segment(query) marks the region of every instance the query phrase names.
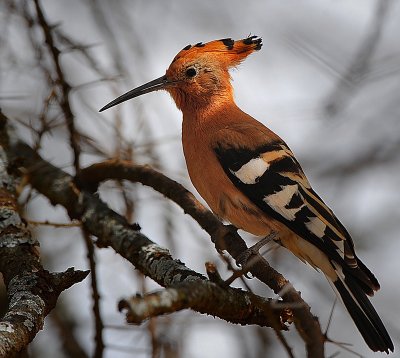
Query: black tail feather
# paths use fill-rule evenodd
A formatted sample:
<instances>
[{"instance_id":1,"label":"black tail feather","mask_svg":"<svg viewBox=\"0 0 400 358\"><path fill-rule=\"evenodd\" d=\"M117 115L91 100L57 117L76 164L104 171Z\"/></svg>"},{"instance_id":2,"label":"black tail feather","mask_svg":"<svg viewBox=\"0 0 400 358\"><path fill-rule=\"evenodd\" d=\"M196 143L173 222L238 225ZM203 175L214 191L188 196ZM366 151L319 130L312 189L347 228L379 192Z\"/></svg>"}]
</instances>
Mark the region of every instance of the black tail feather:
<instances>
[{"instance_id":1,"label":"black tail feather","mask_svg":"<svg viewBox=\"0 0 400 358\"><path fill-rule=\"evenodd\" d=\"M340 277L333 283L341 297L343 302L365 341L371 350L389 353L389 351L394 351L394 347L391 338L374 308L358 283L352 276L348 275L343 279Z\"/></svg>"},{"instance_id":2,"label":"black tail feather","mask_svg":"<svg viewBox=\"0 0 400 358\"><path fill-rule=\"evenodd\" d=\"M380 285L374 274L370 271L362 261L357 257L356 258L359 269L365 273L369 279L372 285L371 285L374 291L376 291L380 289Z\"/></svg>"},{"instance_id":3,"label":"black tail feather","mask_svg":"<svg viewBox=\"0 0 400 358\"><path fill-rule=\"evenodd\" d=\"M343 272L346 278L350 276L356 281L355 283L359 285L362 290L369 296L373 296L375 291L379 290L380 286L378 281L374 275L358 257L354 254L355 259L357 264L356 267L352 266L346 266L342 267Z\"/></svg>"}]
</instances>

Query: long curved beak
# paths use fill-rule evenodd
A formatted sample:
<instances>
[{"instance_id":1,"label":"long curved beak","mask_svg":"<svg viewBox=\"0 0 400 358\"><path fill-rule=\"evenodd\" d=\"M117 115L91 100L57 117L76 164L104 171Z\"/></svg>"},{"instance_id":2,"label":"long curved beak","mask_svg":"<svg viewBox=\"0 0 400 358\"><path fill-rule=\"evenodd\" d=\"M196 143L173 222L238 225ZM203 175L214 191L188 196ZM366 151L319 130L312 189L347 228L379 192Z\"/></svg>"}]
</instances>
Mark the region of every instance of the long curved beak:
<instances>
[{"instance_id":1,"label":"long curved beak","mask_svg":"<svg viewBox=\"0 0 400 358\"><path fill-rule=\"evenodd\" d=\"M139 96L144 94L158 90L165 89L165 87L172 83L171 81L168 81L166 75L163 76L156 79L131 90L115 99L100 109L99 112L101 112L112 107L128 100Z\"/></svg>"}]
</instances>

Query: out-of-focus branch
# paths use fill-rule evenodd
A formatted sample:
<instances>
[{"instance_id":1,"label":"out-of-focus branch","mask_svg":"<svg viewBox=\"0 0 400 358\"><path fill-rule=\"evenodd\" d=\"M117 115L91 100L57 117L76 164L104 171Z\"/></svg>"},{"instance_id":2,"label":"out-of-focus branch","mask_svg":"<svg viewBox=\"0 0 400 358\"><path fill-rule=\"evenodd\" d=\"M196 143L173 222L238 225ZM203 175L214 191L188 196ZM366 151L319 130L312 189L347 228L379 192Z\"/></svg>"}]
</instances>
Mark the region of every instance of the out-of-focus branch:
<instances>
[{"instance_id":1,"label":"out-of-focus branch","mask_svg":"<svg viewBox=\"0 0 400 358\"><path fill-rule=\"evenodd\" d=\"M100 307L100 296L98 288L97 279L97 270L96 266L94 246L89 233L85 230L81 230L86 245L87 251L87 256L89 263L91 275L91 284L93 303L93 307L92 307L95 324L95 350L93 354L93 358L102 358L104 349L103 332L104 324L101 316Z\"/></svg>"},{"instance_id":2,"label":"out-of-focus branch","mask_svg":"<svg viewBox=\"0 0 400 358\"><path fill-rule=\"evenodd\" d=\"M70 222L66 223L55 222L51 222L47 220L45 221L41 221L29 220L28 219L27 224L32 227L41 226L47 226L57 228L64 228L81 227L81 223L77 221Z\"/></svg>"},{"instance_id":3,"label":"out-of-focus branch","mask_svg":"<svg viewBox=\"0 0 400 358\"><path fill-rule=\"evenodd\" d=\"M66 208L71 218L81 219L84 227L89 233L98 237L97 246L110 246L118 253L129 261L139 270L164 287L173 287L177 285L192 284L201 289L215 292L208 297L214 297L221 292L222 288L218 285L208 280L201 274L191 270L179 261L172 258L168 250L160 247L138 231L138 225L131 225L120 215L111 210L99 198L85 191L80 191L75 185L72 177L44 160L27 145L14 138L5 148L11 164L9 168L23 174L34 188L48 198L54 205L59 204ZM249 295L255 296L251 293L229 287L223 288L224 294L231 297L227 302L236 302L236 306L231 306L231 312L226 305L216 305L210 298L206 309L201 313L207 313L235 323L248 324L258 324L264 318L264 325L285 330L283 319L288 316L286 308L278 309L275 303L270 303L272 315L265 315L265 305L269 302L264 300L262 308L255 306L256 298L249 299ZM2 125L4 131L5 116Z\"/></svg>"},{"instance_id":4,"label":"out-of-focus branch","mask_svg":"<svg viewBox=\"0 0 400 358\"><path fill-rule=\"evenodd\" d=\"M53 38L52 29L47 20L40 5L39 0L34 0L38 21L43 31L45 38L45 42L51 55L57 74L57 78L54 82L58 85L61 90L60 103L61 108L65 116L65 119L70 137L70 143L74 156L74 163L75 171L78 172L80 167L79 161L80 153L78 133L75 127L74 118L69 100L69 95L71 88L64 75L60 62L60 51L56 45Z\"/></svg>"},{"instance_id":5,"label":"out-of-focus branch","mask_svg":"<svg viewBox=\"0 0 400 358\"><path fill-rule=\"evenodd\" d=\"M3 275L7 290L9 305L7 312L0 321L0 357L11 357L15 356L28 345L43 326L45 317L54 307L61 292L84 279L89 271L76 271L71 268L64 272L58 273L51 273L43 269L37 248L38 243L31 235L24 222L18 214L16 198L14 194L15 186L15 179L7 171L7 158L3 147L9 140L3 131L1 135L0 160L0 271Z\"/></svg>"},{"instance_id":6,"label":"out-of-focus branch","mask_svg":"<svg viewBox=\"0 0 400 358\"><path fill-rule=\"evenodd\" d=\"M370 69L370 65L371 59L379 43L385 23L386 16L389 12L392 2L391 0L378 0L376 7L375 16L373 17L369 32L362 43L359 49L356 53L352 62L345 73L341 77L333 91L328 97L327 103L325 105L325 110L328 115L333 116L337 115L344 107L348 101L348 100Z\"/></svg>"},{"instance_id":7,"label":"out-of-focus branch","mask_svg":"<svg viewBox=\"0 0 400 358\"><path fill-rule=\"evenodd\" d=\"M96 164L81 170L78 180L81 185L87 185L88 189L95 190L100 182L110 179L128 180L150 186L181 206L187 214L191 215L210 236L219 249L226 249L235 259L247 249L247 245L237 232L225 226L188 191L183 186L148 166L134 165L128 162L110 160ZM250 272L260 280L268 285L288 303L294 304L293 312L295 325L306 344L309 357L323 357L323 345L324 339L318 321L310 312L310 308L304 301L299 294L284 277L270 266L263 258L259 257L250 268Z\"/></svg>"},{"instance_id":8,"label":"out-of-focus branch","mask_svg":"<svg viewBox=\"0 0 400 358\"><path fill-rule=\"evenodd\" d=\"M324 166L318 165L320 161L320 157L317 161L312 160L307 162L307 166L315 168L316 166L318 175L325 177L331 177L339 172L342 178L351 178L360 173L366 170L370 170L375 166L381 166L393 162L397 159L398 160L400 152L400 138L390 141L381 142L374 144L371 143L370 147L364 150L357 156L354 155L350 158L346 158L341 162L334 165Z\"/></svg>"},{"instance_id":9,"label":"out-of-focus branch","mask_svg":"<svg viewBox=\"0 0 400 358\"><path fill-rule=\"evenodd\" d=\"M53 310L49 316L56 328L59 333L58 335L62 342L62 348L64 356L71 358L89 358L89 356L84 350L81 345L78 341L76 335L76 323L74 319L73 315L69 308L62 301L57 303L56 307Z\"/></svg>"},{"instance_id":10,"label":"out-of-focus branch","mask_svg":"<svg viewBox=\"0 0 400 358\"><path fill-rule=\"evenodd\" d=\"M60 106L64 114L69 134L70 143L73 153L73 162L76 174L80 172L80 157L79 134L76 129L74 116L70 104L69 95L72 87L66 80L60 61L60 56L61 52L56 45L55 39L56 35L48 22L40 5L39 0L34 0L38 22L42 29L45 37L45 42L54 64L57 76L55 83L60 89L61 95L59 96ZM91 283L93 303L93 310L95 322L95 351L93 357L100 358L103 356L104 344L102 336L103 328L103 323L101 318L99 296L97 285L97 281L96 268L94 256L94 247L89 234L84 230L82 230L84 239L87 249L87 257L89 262L91 273Z\"/></svg>"}]
</instances>

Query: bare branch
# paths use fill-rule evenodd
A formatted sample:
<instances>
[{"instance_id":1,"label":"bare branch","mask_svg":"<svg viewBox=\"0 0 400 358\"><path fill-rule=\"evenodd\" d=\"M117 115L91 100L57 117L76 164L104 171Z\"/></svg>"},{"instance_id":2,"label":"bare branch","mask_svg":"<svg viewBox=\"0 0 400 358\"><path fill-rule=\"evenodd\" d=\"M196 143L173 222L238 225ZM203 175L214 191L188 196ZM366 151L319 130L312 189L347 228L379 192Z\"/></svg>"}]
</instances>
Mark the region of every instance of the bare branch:
<instances>
[{"instance_id":1,"label":"bare branch","mask_svg":"<svg viewBox=\"0 0 400 358\"><path fill-rule=\"evenodd\" d=\"M56 327L59 336L62 342L63 352L66 357L75 358L89 358L88 354L86 353L81 345L77 339L75 330L76 331L77 326L73 314L66 304L64 305L62 301L57 303L57 306L53 310L49 316L52 322Z\"/></svg>"},{"instance_id":2,"label":"bare branch","mask_svg":"<svg viewBox=\"0 0 400 358\"><path fill-rule=\"evenodd\" d=\"M344 107L363 79L370 69L370 63L382 35L386 16L389 12L392 4L392 0L378 0L375 15L369 28L370 30L361 45L348 69L339 80L333 91L329 96L326 104L325 105L325 112L331 116L336 116Z\"/></svg>"},{"instance_id":3,"label":"bare branch","mask_svg":"<svg viewBox=\"0 0 400 358\"><path fill-rule=\"evenodd\" d=\"M81 185L85 185L92 190L96 190L98 183L109 179L128 180L150 186L181 206L185 212L193 217L205 231L209 233L212 240L216 244L218 249L226 249L235 260L247 249L247 245L237 232L225 226L186 189L181 185L148 166L134 165L128 162L111 160L96 164L81 170L78 180ZM312 315L309 308L300 295L282 275L275 270L261 257L254 263L250 270L253 275L273 289L276 294L280 294L284 301L294 305L294 321L299 332L306 343L309 357L322 357L324 338L317 318Z\"/></svg>"},{"instance_id":4,"label":"bare branch","mask_svg":"<svg viewBox=\"0 0 400 358\"><path fill-rule=\"evenodd\" d=\"M87 258L89 262L91 275L91 287L92 291L93 307L92 307L95 324L95 350L92 358L102 358L104 349L103 332L104 326L100 310L100 296L98 288L97 279L97 271L95 257L95 249L89 233L85 230L81 229L82 233L87 250Z\"/></svg>"},{"instance_id":5,"label":"bare branch","mask_svg":"<svg viewBox=\"0 0 400 358\"><path fill-rule=\"evenodd\" d=\"M75 222L63 223L53 222L47 221L49 220L43 221L27 220L28 225L31 226L35 227L36 226L48 226L56 228L66 228L77 227L81 227L81 223L76 221Z\"/></svg>"},{"instance_id":6,"label":"bare branch","mask_svg":"<svg viewBox=\"0 0 400 358\"><path fill-rule=\"evenodd\" d=\"M54 82L59 85L62 93L60 100L60 106L63 111L70 137L70 143L74 156L74 165L76 172L79 172L80 163L79 162L80 153L78 133L75 128L74 117L69 100L69 95L71 88L65 77L61 66L59 57L61 53L54 41L51 27L47 21L40 5L39 0L34 0L38 21L44 33L45 38L45 42L52 57L56 69L57 77L57 81Z\"/></svg>"},{"instance_id":7,"label":"bare branch","mask_svg":"<svg viewBox=\"0 0 400 358\"><path fill-rule=\"evenodd\" d=\"M287 329L281 322L276 320L277 314L271 310L271 300L265 299L259 296L238 289L219 286L207 280L200 286L198 280L193 280L177 284L164 290L151 293L141 296L134 296L128 299L121 300L118 306L120 310L126 310L127 322L132 323L139 324L150 318L168 313L172 313L183 309L190 308L196 311L221 317L230 322L244 325L253 324L272 327L278 330ZM291 315L285 316L285 311L278 309L282 318L287 319Z\"/></svg>"},{"instance_id":8,"label":"bare branch","mask_svg":"<svg viewBox=\"0 0 400 358\"><path fill-rule=\"evenodd\" d=\"M268 316L264 313L266 300L261 307L254 306L256 299L248 300L250 293L228 287L223 289L214 283L209 282L203 275L189 269L181 262L172 258L168 250L160 247L138 231L138 224L131 225L120 215L111 210L97 197L85 191L80 191L73 182L72 177L44 160L28 146L14 138L14 140L6 146L7 153L10 159L10 168L23 167L23 171L29 182L35 189L44 195L54 204L63 205L67 210L71 218L81 220L85 229L93 235L98 237L96 244L101 247L110 246L118 253L129 261L139 270L164 287L174 287L175 285L196 284L199 288L207 291L214 290L231 296L230 300L241 302L242 306L240 310L232 309L226 318L228 307L214 305L209 313L231 321L250 324L259 323L261 313L266 320L263 324L273 327L280 325L284 330L283 319L288 316L283 306L281 310L275 303L270 311L274 315ZM253 321L245 322L243 316L247 317L248 312L255 312ZM1 128L5 128L3 116L3 122ZM214 299L215 295L210 296Z\"/></svg>"},{"instance_id":9,"label":"bare branch","mask_svg":"<svg viewBox=\"0 0 400 358\"><path fill-rule=\"evenodd\" d=\"M17 356L20 351L24 349L35 336L43 327L44 319L55 305L60 293L76 283L81 281L88 275L89 271L76 271L71 268L64 272L58 273L50 273L42 268L37 248L38 243L31 235L17 210L17 202L14 194L15 190L14 179L7 172L7 162L6 153L1 149L0 158L0 271L3 275L7 290L9 305L8 310L0 322L0 357L7 357ZM1 143L7 142L7 137L2 132Z\"/></svg>"}]
</instances>

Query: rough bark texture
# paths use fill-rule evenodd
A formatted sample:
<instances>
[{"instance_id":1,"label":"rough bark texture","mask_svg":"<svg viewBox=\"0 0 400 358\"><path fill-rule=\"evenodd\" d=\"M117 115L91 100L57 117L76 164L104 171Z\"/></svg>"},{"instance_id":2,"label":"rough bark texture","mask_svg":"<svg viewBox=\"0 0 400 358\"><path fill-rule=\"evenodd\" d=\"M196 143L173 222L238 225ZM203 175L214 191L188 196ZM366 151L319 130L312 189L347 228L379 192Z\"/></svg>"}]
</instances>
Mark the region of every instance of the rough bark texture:
<instances>
[{"instance_id":1,"label":"rough bark texture","mask_svg":"<svg viewBox=\"0 0 400 358\"><path fill-rule=\"evenodd\" d=\"M229 227L225 226L186 189L178 183L150 167L132 164L127 162L113 160L109 160L104 162L95 164L82 170L78 179L79 183L86 186L89 190L95 191L100 182L111 179L127 180L144 184L153 188L182 207L184 211L195 219L204 230L208 232L217 249L228 251L231 256L236 259L247 249L247 245L237 232ZM273 268L259 255L256 260L252 260L252 266L248 269L253 275L266 284L277 294L283 298L284 302L289 303L293 313L294 322L299 333L305 342L309 357L322 357L324 353L323 343L324 338L317 318L313 316L308 305L301 297L300 293L295 290L289 281Z\"/></svg>"},{"instance_id":2,"label":"rough bark texture","mask_svg":"<svg viewBox=\"0 0 400 358\"><path fill-rule=\"evenodd\" d=\"M8 309L0 322L0 357L8 357L17 356L28 344L43 327L45 317L54 307L61 292L76 283L84 279L89 271L76 271L71 268L64 272L58 273L50 273L41 266L37 240L33 238L19 214L15 194L15 179L7 171L7 158L3 145L7 145L8 139L2 131L0 153L0 272L2 273L7 290L8 304Z\"/></svg>"},{"instance_id":3,"label":"rough bark texture","mask_svg":"<svg viewBox=\"0 0 400 358\"><path fill-rule=\"evenodd\" d=\"M76 183L71 176L44 160L30 147L15 138L5 147L10 162L9 167L16 174L24 177L31 186L49 199L53 205L59 204L66 208L71 218L80 220L87 232L97 237L96 245L100 247L110 246L143 273L161 285L171 289L163 293L157 293L158 297L166 294L169 298L172 292L175 298L181 297L173 302L179 309L189 307L204 313L208 313L234 323L267 325L277 330L286 328L282 323L290 316L284 307L278 307L265 300L250 293L228 287L224 287L208 280L200 274L189 269L181 262L172 258L169 251L159 246L139 232L140 227L136 224L131 225L120 215L114 212L93 193L93 180L88 180L88 175L82 173ZM201 205L188 191L178 184L149 168L144 168L152 173L145 176L153 185L142 178L141 182L153 186L159 191L182 206L186 212L193 216L210 235L218 248L226 250L236 259L247 247L245 243L235 231L221 224L215 216ZM305 342L309 357L324 357L324 339L317 320L310 312L310 308L284 277L274 270L260 256L249 270L258 278L266 283L288 303L295 303L293 310L296 327ZM198 296L208 300L200 304L189 292L195 288ZM217 299L234 303L228 308L224 305L215 304ZM129 300L125 300L120 307L129 308Z\"/></svg>"},{"instance_id":4,"label":"rough bark texture","mask_svg":"<svg viewBox=\"0 0 400 358\"><path fill-rule=\"evenodd\" d=\"M199 312L211 314L235 323L248 324L259 324L262 320L264 325L284 330L283 317L288 317L285 309L276 309L276 305L260 297L241 290L228 287L222 288L199 273L191 270L178 260L174 260L167 249L160 247L138 231L139 227L135 224L131 225L120 215L113 211L95 195L83 190L79 190L75 185L72 177L44 160L28 146L17 141L8 146L8 153L11 163L10 167L24 167L23 171L29 183L38 191L47 197L54 205L59 204L66 208L71 218L81 220L85 230L99 239L95 242L99 247L109 246L129 261L139 270L164 287L172 287L176 285L192 285L203 292L204 304L200 307L190 307L198 308ZM215 305L216 297L231 303L230 305ZM271 305L269 311L264 309L267 304Z\"/></svg>"}]
</instances>

